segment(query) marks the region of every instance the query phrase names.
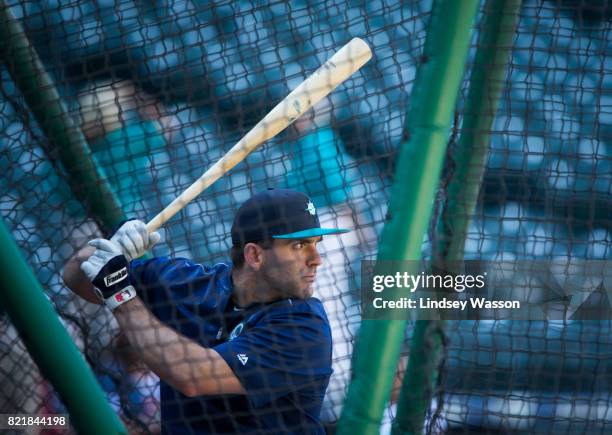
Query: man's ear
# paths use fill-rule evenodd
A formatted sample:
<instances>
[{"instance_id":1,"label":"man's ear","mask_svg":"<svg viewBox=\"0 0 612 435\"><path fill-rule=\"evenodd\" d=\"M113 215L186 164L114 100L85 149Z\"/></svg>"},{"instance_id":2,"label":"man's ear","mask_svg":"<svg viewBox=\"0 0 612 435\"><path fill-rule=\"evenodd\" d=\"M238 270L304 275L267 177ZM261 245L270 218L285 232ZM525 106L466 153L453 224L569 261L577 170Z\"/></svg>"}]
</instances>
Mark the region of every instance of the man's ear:
<instances>
[{"instance_id":1,"label":"man's ear","mask_svg":"<svg viewBox=\"0 0 612 435\"><path fill-rule=\"evenodd\" d=\"M262 267L264 260L264 251L262 247L255 243L247 243L243 249L243 254L245 259L245 263L253 270L258 271Z\"/></svg>"}]
</instances>

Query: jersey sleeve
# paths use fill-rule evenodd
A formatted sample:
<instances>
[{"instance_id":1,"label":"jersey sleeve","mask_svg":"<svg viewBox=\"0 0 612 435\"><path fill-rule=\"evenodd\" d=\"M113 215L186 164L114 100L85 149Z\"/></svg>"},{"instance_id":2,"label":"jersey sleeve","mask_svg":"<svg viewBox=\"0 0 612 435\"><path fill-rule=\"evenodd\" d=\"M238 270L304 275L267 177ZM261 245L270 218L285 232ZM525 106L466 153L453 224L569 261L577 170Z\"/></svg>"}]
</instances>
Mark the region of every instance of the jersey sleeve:
<instances>
[{"instance_id":1,"label":"jersey sleeve","mask_svg":"<svg viewBox=\"0 0 612 435\"><path fill-rule=\"evenodd\" d=\"M129 273L131 282L137 290L139 295L148 306L152 308L167 306L171 303L175 303L188 296L190 288L188 284L206 276L208 271L200 265L187 259L181 258L156 257L148 260L131 260Z\"/></svg>"},{"instance_id":2,"label":"jersey sleeve","mask_svg":"<svg viewBox=\"0 0 612 435\"><path fill-rule=\"evenodd\" d=\"M256 408L298 390L324 391L332 371L331 366L331 334L327 319L313 312L304 311L296 313L273 314L265 317L252 328L233 339L219 345L214 348L224 359L232 369L243 385L252 404ZM320 389L322 383L326 384Z\"/></svg>"}]
</instances>

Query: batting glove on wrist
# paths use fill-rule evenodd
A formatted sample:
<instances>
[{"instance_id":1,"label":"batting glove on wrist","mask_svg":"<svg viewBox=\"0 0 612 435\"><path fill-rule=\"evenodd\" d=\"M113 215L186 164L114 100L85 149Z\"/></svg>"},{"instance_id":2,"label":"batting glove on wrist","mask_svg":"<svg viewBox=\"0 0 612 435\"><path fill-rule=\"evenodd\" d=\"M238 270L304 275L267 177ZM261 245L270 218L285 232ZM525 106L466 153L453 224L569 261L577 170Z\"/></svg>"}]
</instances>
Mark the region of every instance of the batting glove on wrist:
<instances>
[{"instance_id":1,"label":"batting glove on wrist","mask_svg":"<svg viewBox=\"0 0 612 435\"><path fill-rule=\"evenodd\" d=\"M159 241L161 237L158 232L149 233L144 222L137 220L129 220L123 224L111 238L110 240L118 244L121 248L122 253L125 255L128 261L141 257Z\"/></svg>"},{"instance_id":2,"label":"batting glove on wrist","mask_svg":"<svg viewBox=\"0 0 612 435\"><path fill-rule=\"evenodd\" d=\"M96 248L93 254L85 261L80 265L81 269L86 275L92 283L97 294L105 304L112 311L122 304L132 299L136 296L136 292L130 281L128 271L128 261L122 251L121 246L111 240L101 239L94 239L87 244Z\"/></svg>"}]
</instances>

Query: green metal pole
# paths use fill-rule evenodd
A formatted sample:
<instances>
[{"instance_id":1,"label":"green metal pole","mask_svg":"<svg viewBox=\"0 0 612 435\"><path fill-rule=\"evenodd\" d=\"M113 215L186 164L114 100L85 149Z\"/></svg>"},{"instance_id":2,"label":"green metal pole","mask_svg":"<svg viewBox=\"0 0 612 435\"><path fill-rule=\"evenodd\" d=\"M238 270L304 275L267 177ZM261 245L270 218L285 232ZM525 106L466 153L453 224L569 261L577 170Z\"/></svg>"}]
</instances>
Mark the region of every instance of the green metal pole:
<instances>
[{"instance_id":1,"label":"green metal pole","mask_svg":"<svg viewBox=\"0 0 612 435\"><path fill-rule=\"evenodd\" d=\"M51 78L45 69L35 49L29 41L20 23L14 16L4 0L0 0L0 53L13 79L25 98L31 111L45 134L55 145L59 152L59 157L68 177L69 184L75 194L98 221L99 226L107 232L125 218L117 198L105 181L104 174L96 165L89 148L82 133L72 120Z\"/></svg>"},{"instance_id":2,"label":"green metal pole","mask_svg":"<svg viewBox=\"0 0 612 435\"><path fill-rule=\"evenodd\" d=\"M440 255L451 260L462 260L469 221L475 210L482 181L485 172L488 153L491 127L498 109L501 93L504 88L508 62L512 47L521 4L521 0L489 0L486 4L486 8L474 66L471 76L461 135L456 151L456 166L447 189L447 200L441 214L438 249Z\"/></svg>"},{"instance_id":3,"label":"green metal pole","mask_svg":"<svg viewBox=\"0 0 612 435\"><path fill-rule=\"evenodd\" d=\"M447 200L442 211L441 222L437 229L438 242L434 249L434 261L444 265L449 261L462 261L466 234L469 218L474 212L483 175L488 151L489 131L495 115L505 80L508 58L512 45L521 0L489 0L486 5L474 67L471 74L469 91L462 128L462 134L457 147L455 170L447 191ZM441 336L444 326L442 321L419 321L415 326L408 365L397 406L397 413L393 426L392 434L420 434L438 375L436 368L441 358Z\"/></svg>"},{"instance_id":4,"label":"green metal pole","mask_svg":"<svg viewBox=\"0 0 612 435\"><path fill-rule=\"evenodd\" d=\"M423 237L427 230L444 157L457 96L462 78L469 45L472 26L479 1L474 0L442 0L434 3L422 60L413 89L411 109L407 117L408 141L400 151L387 219L381 238L378 260L420 260ZM377 434L385 405L389 397L406 325L406 320L363 320L353 357L353 377L338 427L338 434ZM426 404L418 403L414 405L426 409Z\"/></svg>"},{"instance_id":5,"label":"green metal pole","mask_svg":"<svg viewBox=\"0 0 612 435\"><path fill-rule=\"evenodd\" d=\"M45 297L42 289L24 259L1 218L0 220L0 266L2 270L0 277L0 288L2 303L23 340L30 354L34 358L45 377L52 382L69 411L72 424L79 433L97 435L128 434L119 418L110 407L100 387L88 366L59 320L52 306Z\"/></svg>"}]
</instances>

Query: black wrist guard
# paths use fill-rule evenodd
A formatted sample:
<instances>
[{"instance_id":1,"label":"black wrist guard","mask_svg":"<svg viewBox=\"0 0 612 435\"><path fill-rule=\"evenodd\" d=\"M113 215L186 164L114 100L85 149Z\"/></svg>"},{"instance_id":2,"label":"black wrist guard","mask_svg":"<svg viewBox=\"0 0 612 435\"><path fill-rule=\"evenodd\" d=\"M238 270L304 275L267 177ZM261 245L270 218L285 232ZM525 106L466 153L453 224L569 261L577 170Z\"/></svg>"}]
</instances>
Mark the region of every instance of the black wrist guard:
<instances>
[{"instance_id":1,"label":"black wrist guard","mask_svg":"<svg viewBox=\"0 0 612 435\"><path fill-rule=\"evenodd\" d=\"M92 283L98 295L112 311L120 305L132 299L136 296L136 292L130 281L128 270L128 263L125 255L117 255L107 262L95 277Z\"/></svg>"}]
</instances>

